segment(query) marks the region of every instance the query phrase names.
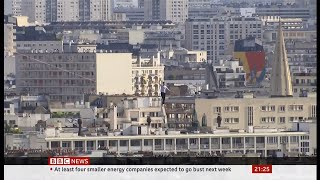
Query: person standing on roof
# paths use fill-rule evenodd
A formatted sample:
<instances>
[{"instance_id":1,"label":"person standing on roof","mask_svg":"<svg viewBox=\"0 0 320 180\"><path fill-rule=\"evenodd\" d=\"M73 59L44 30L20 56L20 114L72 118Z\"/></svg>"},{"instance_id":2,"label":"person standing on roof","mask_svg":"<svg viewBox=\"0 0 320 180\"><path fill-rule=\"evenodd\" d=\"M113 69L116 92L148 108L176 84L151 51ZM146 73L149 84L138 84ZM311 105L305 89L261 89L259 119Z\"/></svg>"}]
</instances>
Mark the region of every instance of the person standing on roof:
<instances>
[{"instance_id":1,"label":"person standing on roof","mask_svg":"<svg viewBox=\"0 0 320 180\"><path fill-rule=\"evenodd\" d=\"M163 106L165 102L165 98L167 90L170 91L169 89L165 84L165 82L162 82L164 83L160 86L160 90L162 99L162 102Z\"/></svg>"}]
</instances>

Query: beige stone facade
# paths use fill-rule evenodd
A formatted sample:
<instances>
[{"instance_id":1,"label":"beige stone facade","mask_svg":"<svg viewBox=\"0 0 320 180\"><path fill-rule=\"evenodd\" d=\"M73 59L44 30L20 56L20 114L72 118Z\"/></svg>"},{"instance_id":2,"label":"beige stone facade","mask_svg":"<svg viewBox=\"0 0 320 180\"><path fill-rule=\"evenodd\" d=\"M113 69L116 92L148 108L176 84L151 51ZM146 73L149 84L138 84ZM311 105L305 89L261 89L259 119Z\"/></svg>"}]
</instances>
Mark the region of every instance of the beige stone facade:
<instances>
[{"instance_id":1,"label":"beige stone facade","mask_svg":"<svg viewBox=\"0 0 320 180\"><path fill-rule=\"evenodd\" d=\"M294 122L301 120L316 118L316 108L317 104L315 95L310 93L308 97L285 97L271 98L267 97L247 98L222 98L210 99L200 98L195 100L195 108L199 119L201 119L204 114L207 116L208 126L213 128L216 124L216 120L219 113L222 119L221 126L228 127L231 129L239 129L248 130L249 126L271 128L283 128L289 130Z\"/></svg>"}]
</instances>

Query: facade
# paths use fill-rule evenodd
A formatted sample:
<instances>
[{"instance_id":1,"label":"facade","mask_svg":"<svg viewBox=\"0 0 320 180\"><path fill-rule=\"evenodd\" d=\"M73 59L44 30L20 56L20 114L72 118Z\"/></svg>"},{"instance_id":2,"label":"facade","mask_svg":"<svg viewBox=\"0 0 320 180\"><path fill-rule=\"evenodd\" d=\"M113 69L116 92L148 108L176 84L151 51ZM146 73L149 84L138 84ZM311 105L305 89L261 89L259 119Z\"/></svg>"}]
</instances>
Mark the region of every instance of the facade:
<instances>
[{"instance_id":1,"label":"facade","mask_svg":"<svg viewBox=\"0 0 320 180\"><path fill-rule=\"evenodd\" d=\"M165 81L166 83L179 84L192 85L197 87L197 89L200 89L205 86L206 82L206 69L204 68L195 68L179 67L175 67L171 66L170 68L168 65L165 69Z\"/></svg>"},{"instance_id":2,"label":"facade","mask_svg":"<svg viewBox=\"0 0 320 180\"><path fill-rule=\"evenodd\" d=\"M168 127L177 130L184 130L192 126L192 121L194 117L195 99L194 97L170 97L165 101L166 107L165 105L166 114L168 121ZM171 86L170 89L172 89Z\"/></svg>"},{"instance_id":3,"label":"facade","mask_svg":"<svg viewBox=\"0 0 320 180\"><path fill-rule=\"evenodd\" d=\"M262 16L279 16L279 12L281 18L301 18L304 20L306 20L310 18L310 9L306 7L301 7L293 5L289 6L280 6L280 9L278 6L274 5L266 5L264 6L256 7L256 11L255 15Z\"/></svg>"},{"instance_id":4,"label":"facade","mask_svg":"<svg viewBox=\"0 0 320 180\"><path fill-rule=\"evenodd\" d=\"M213 66L213 71L214 69L217 79L218 84L219 82L219 87L222 88L236 88L245 87L246 85L246 74L243 68L243 66L239 65L241 63L237 60L233 60L225 61L221 60L219 65L217 66Z\"/></svg>"},{"instance_id":5,"label":"facade","mask_svg":"<svg viewBox=\"0 0 320 180\"><path fill-rule=\"evenodd\" d=\"M97 120L102 120L109 123L110 127L109 129L115 133L119 132L120 129L123 130L123 135L149 135L152 133L156 133L155 131L160 128L164 128L167 121L165 115L165 109L161 105L161 100L158 96L156 97L129 97L122 99L120 103L114 104L116 103L111 102L109 106L105 108L101 108L97 110ZM138 127L143 128L147 127L148 131L145 133L140 133L133 129ZM149 126L147 120L148 116L151 120ZM112 134L112 132L109 133Z\"/></svg>"},{"instance_id":6,"label":"facade","mask_svg":"<svg viewBox=\"0 0 320 180\"><path fill-rule=\"evenodd\" d=\"M160 53L158 53L157 56L153 56L150 58L142 58L138 55L137 59L133 59L132 70L132 91L133 91L135 95L148 96L159 96L160 94L160 85L163 81L164 77L164 66L160 64Z\"/></svg>"},{"instance_id":7,"label":"facade","mask_svg":"<svg viewBox=\"0 0 320 180\"><path fill-rule=\"evenodd\" d=\"M291 70L299 71L299 69L305 69L303 68L309 69L313 69L317 67L317 48L316 41L307 42L301 41L292 41L294 42L287 41L286 46L289 65Z\"/></svg>"},{"instance_id":8,"label":"facade","mask_svg":"<svg viewBox=\"0 0 320 180\"><path fill-rule=\"evenodd\" d=\"M45 137L42 133L40 136L37 132L29 132L31 133L23 134L5 134L5 144L4 144L6 149L14 150L23 149L46 149L46 144Z\"/></svg>"},{"instance_id":9,"label":"facade","mask_svg":"<svg viewBox=\"0 0 320 180\"><path fill-rule=\"evenodd\" d=\"M301 95L305 92L306 93L315 91L317 88L317 74L314 72L293 72L292 78L293 82L293 94L296 95Z\"/></svg>"},{"instance_id":10,"label":"facade","mask_svg":"<svg viewBox=\"0 0 320 180\"><path fill-rule=\"evenodd\" d=\"M315 41L317 37L316 29L307 29L305 28L301 29L297 28L299 29L291 29L283 30L284 34L283 37L284 35L285 40L292 40L309 41ZM277 34L277 30L275 29L266 29L263 34L264 40L266 42L271 42L276 40Z\"/></svg>"},{"instance_id":11,"label":"facade","mask_svg":"<svg viewBox=\"0 0 320 180\"><path fill-rule=\"evenodd\" d=\"M118 0L114 2L114 8L124 7L125 8L132 8L137 7L137 3L136 5L135 1L131 0Z\"/></svg>"},{"instance_id":12,"label":"facade","mask_svg":"<svg viewBox=\"0 0 320 180\"><path fill-rule=\"evenodd\" d=\"M220 18L216 18L206 19L197 19L191 20L191 19L186 22L186 36L185 34L186 48L189 50L203 50L207 51L207 58L208 62L212 62L218 65L221 57L225 55L225 51L230 48L235 41L239 39L244 39L250 36L255 37L258 39L262 39L262 23L260 19L256 18L234 17Z\"/></svg>"},{"instance_id":13,"label":"facade","mask_svg":"<svg viewBox=\"0 0 320 180\"><path fill-rule=\"evenodd\" d=\"M31 53L32 51L45 52L53 52L57 51L59 52L63 52L63 42L59 40L37 41L29 41L25 40L27 41L16 41L17 47L17 52L20 53Z\"/></svg>"},{"instance_id":14,"label":"facade","mask_svg":"<svg viewBox=\"0 0 320 180\"><path fill-rule=\"evenodd\" d=\"M217 120L219 113L222 119L221 126L230 128L231 129L241 129L248 132L261 128L274 128L278 129L282 128L288 130L292 127L293 122L297 122L301 120L316 118L316 95L311 93L306 97L287 97L289 98L281 97L276 98L260 97L253 98L253 94L247 95L245 92L241 98L222 98L210 99L200 98L195 100L195 108L200 120L205 113L207 118L209 127L216 127Z\"/></svg>"},{"instance_id":15,"label":"facade","mask_svg":"<svg viewBox=\"0 0 320 180\"><path fill-rule=\"evenodd\" d=\"M234 51L233 54L233 58L239 60L243 67L244 72L246 73L246 77L248 84L256 85L262 82L265 78L266 70L265 53L262 45L262 41L259 40L255 38L250 37L245 39L235 41Z\"/></svg>"},{"instance_id":16,"label":"facade","mask_svg":"<svg viewBox=\"0 0 320 180\"><path fill-rule=\"evenodd\" d=\"M247 154L248 153L259 153L263 157L272 156L276 154L279 150L284 149L283 153L296 152L311 155L313 151L310 151L308 144L310 144L309 133L305 132L266 132L264 133L258 133L208 134L179 134L136 136L106 136L84 137L74 137L70 136L64 137L56 137L52 136L45 139L48 145L47 149L56 149L60 148L65 149L69 149L81 151L89 151L103 149L108 149L109 152L122 153L147 151L151 151L154 153L172 153L176 154L192 152L215 154L226 154L231 152ZM299 146L301 142L304 146Z\"/></svg>"},{"instance_id":17,"label":"facade","mask_svg":"<svg viewBox=\"0 0 320 180\"><path fill-rule=\"evenodd\" d=\"M175 61L186 63L203 63L207 62L207 52L205 51L189 51L185 49L178 49L174 51L173 54L172 60Z\"/></svg>"},{"instance_id":18,"label":"facade","mask_svg":"<svg viewBox=\"0 0 320 180\"><path fill-rule=\"evenodd\" d=\"M145 17L144 13L144 9L142 8L130 8L118 7L120 8L115 8L113 11L113 13L120 14L122 14L123 17L126 17L125 21L144 21Z\"/></svg>"},{"instance_id":19,"label":"facade","mask_svg":"<svg viewBox=\"0 0 320 180\"><path fill-rule=\"evenodd\" d=\"M15 33L16 33L15 25L10 23L5 23L4 26L4 57L8 57L13 56L16 50L16 44L15 39L16 41L16 37Z\"/></svg>"},{"instance_id":20,"label":"facade","mask_svg":"<svg viewBox=\"0 0 320 180\"><path fill-rule=\"evenodd\" d=\"M50 94L50 99L64 101L63 102L81 100L84 93L100 92L112 94L132 94L132 74L132 61L131 54L119 53L84 53L80 51L81 53L32 53L19 54L17 57L16 69L19 69L17 76L17 89L19 93L42 94ZM117 58L117 62L113 60ZM113 87L109 85L113 83ZM35 61L37 60L42 62Z\"/></svg>"},{"instance_id":21,"label":"facade","mask_svg":"<svg viewBox=\"0 0 320 180\"><path fill-rule=\"evenodd\" d=\"M188 17L188 1L182 0L145 0L144 3L144 14L145 20L169 20L175 23L184 23Z\"/></svg>"},{"instance_id":22,"label":"facade","mask_svg":"<svg viewBox=\"0 0 320 180\"><path fill-rule=\"evenodd\" d=\"M4 0L4 15L11 15L9 14L16 16L22 15L21 12L21 1L23 0Z\"/></svg>"},{"instance_id":23,"label":"facade","mask_svg":"<svg viewBox=\"0 0 320 180\"><path fill-rule=\"evenodd\" d=\"M28 16L30 21L33 22L35 22L37 24L42 24L47 23L46 20L46 0L32 0L28 0L26 1L22 1L22 6L23 4L22 11L22 12L26 11L27 12L22 15ZM29 8L28 4L27 6L28 1L30 2L28 3L32 5L33 6Z\"/></svg>"},{"instance_id":24,"label":"facade","mask_svg":"<svg viewBox=\"0 0 320 180\"><path fill-rule=\"evenodd\" d=\"M93 21L110 20L112 12L113 5L111 0L96 0L92 1L80 0L70 0L66 1L62 0L25 0L20 3L21 14L16 15L23 15L28 16L31 21L35 21L41 24L59 21Z\"/></svg>"},{"instance_id":25,"label":"facade","mask_svg":"<svg viewBox=\"0 0 320 180\"><path fill-rule=\"evenodd\" d=\"M299 29L304 28L303 19L301 18L281 18L281 21L283 29ZM263 21L263 25L267 28L273 29L277 29L278 24L280 17L278 16L260 16L261 20Z\"/></svg>"}]
</instances>

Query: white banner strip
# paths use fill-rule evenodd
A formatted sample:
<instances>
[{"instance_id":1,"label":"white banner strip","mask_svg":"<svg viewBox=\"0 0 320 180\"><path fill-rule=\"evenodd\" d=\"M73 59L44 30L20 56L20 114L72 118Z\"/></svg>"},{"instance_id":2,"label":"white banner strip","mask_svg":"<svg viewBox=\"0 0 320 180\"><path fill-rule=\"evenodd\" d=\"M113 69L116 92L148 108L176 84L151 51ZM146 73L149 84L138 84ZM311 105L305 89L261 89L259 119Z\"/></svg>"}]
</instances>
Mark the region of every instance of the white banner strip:
<instances>
[{"instance_id":1,"label":"white banner strip","mask_svg":"<svg viewBox=\"0 0 320 180\"><path fill-rule=\"evenodd\" d=\"M98 180L168 180L216 180L280 180L316 180L316 165L276 165L271 167L263 166L252 167L251 165L233 165L229 166L225 165L213 166L215 165L194 165L174 166L170 165L154 166L139 165L129 166L108 166L104 165L96 166L54 166L26 165L6 165L4 168L4 180L15 180L19 179L26 180L87 180L91 179Z\"/></svg>"}]
</instances>

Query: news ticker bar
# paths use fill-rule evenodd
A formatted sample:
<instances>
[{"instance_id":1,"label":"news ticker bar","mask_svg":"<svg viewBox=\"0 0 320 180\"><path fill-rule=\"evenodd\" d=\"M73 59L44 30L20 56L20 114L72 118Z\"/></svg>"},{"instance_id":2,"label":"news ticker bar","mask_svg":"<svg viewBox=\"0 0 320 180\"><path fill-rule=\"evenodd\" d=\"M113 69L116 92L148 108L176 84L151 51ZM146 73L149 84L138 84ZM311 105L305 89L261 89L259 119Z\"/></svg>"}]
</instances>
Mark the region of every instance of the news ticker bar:
<instances>
[{"instance_id":1,"label":"news ticker bar","mask_svg":"<svg viewBox=\"0 0 320 180\"><path fill-rule=\"evenodd\" d=\"M75 166L79 166L90 165L90 158L84 157L50 157L48 161L48 165L61 166L69 166L67 165ZM259 164L261 165L252 165L252 173L272 173L272 165L263 165ZM52 170L51 168L50 170Z\"/></svg>"},{"instance_id":2,"label":"news ticker bar","mask_svg":"<svg viewBox=\"0 0 320 180\"><path fill-rule=\"evenodd\" d=\"M230 180L241 179L245 178L247 180L281 180L316 180L316 165L299 165L295 166L277 165L180 165L176 166L172 165L135 165L137 166L121 165L114 166L108 165L97 165L77 166L71 165L67 166L63 165L37 165L33 166L21 165L11 166L5 165L4 169L5 173L4 179L9 180L23 179L26 180L43 180L44 178L47 180L55 179L64 180L68 180L72 179L83 180L91 179L100 180L110 179L117 180L117 179L148 180L152 177L152 180L161 180L165 179L176 180L192 180L196 179L207 180L217 179Z\"/></svg>"},{"instance_id":3,"label":"news ticker bar","mask_svg":"<svg viewBox=\"0 0 320 180\"><path fill-rule=\"evenodd\" d=\"M291 157L287 158L257 158L245 157L241 158L235 157L98 157L89 157L87 164L94 165L244 165L261 164L284 165L317 165L317 157L303 157L295 158ZM48 165L49 162L51 162L49 157L5 157L5 165ZM71 158L70 161L74 158L80 159L83 157L66 157ZM52 158L60 158L58 157L50 157Z\"/></svg>"}]
</instances>

